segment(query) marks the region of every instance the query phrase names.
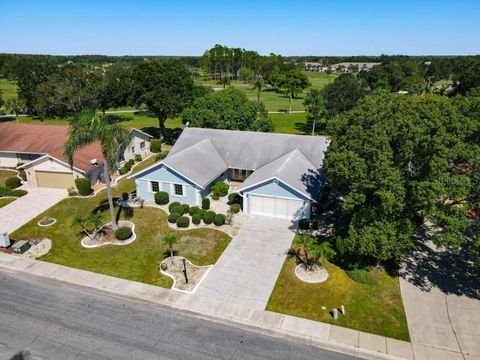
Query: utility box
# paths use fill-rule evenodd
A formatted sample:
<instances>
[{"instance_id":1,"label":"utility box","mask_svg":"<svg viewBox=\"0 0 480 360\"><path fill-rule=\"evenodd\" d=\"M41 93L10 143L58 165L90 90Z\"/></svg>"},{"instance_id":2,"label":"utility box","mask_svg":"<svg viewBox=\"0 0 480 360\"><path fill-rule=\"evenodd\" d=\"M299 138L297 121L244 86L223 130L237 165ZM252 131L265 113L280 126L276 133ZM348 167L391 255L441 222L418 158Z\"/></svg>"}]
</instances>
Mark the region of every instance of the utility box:
<instances>
[{"instance_id":1,"label":"utility box","mask_svg":"<svg viewBox=\"0 0 480 360\"><path fill-rule=\"evenodd\" d=\"M4 232L0 233L0 247L9 247L11 243L10 242L8 234L8 232Z\"/></svg>"},{"instance_id":2,"label":"utility box","mask_svg":"<svg viewBox=\"0 0 480 360\"><path fill-rule=\"evenodd\" d=\"M14 253L17 254L22 254L26 252L31 247L28 241L25 240L21 240L14 243L11 248L12 248Z\"/></svg>"}]
</instances>

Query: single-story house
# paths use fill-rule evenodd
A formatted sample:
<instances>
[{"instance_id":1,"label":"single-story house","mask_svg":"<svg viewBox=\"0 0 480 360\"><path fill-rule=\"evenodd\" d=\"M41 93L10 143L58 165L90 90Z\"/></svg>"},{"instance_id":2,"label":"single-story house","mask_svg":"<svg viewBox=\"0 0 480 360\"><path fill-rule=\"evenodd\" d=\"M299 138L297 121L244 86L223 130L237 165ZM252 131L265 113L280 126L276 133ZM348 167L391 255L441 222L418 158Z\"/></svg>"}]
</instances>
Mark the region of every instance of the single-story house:
<instances>
[{"instance_id":1,"label":"single-story house","mask_svg":"<svg viewBox=\"0 0 480 360\"><path fill-rule=\"evenodd\" d=\"M24 169L29 186L34 187L71 188L75 186L75 178L82 177L90 179L93 186L102 178L104 161L99 142L90 144L75 152L73 160L73 168L69 165L64 153L64 147L68 137L68 126L62 125L22 124L7 122L0 124L0 168L18 168ZM130 146L122 147L121 157L127 160L133 157L135 153L145 154L149 153L149 142L150 136L136 129L131 129L132 139Z\"/></svg>"},{"instance_id":2,"label":"single-story house","mask_svg":"<svg viewBox=\"0 0 480 360\"><path fill-rule=\"evenodd\" d=\"M164 191L169 193L170 201L177 201L191 205L201 205L202 198L208 196L211 186L219 180L234 181L241 183L236 191L243 197L243 211L248 214L287 219L309 218L312 204L317 202L325 179L321 171L325 152L330 142L323 136L307 136L241 131L222 130L198 128L185 128L166 158L136 174L131 176L136 181L137 195L142 199L153 200L155 192Z\"/></svg>"}]
</instances>

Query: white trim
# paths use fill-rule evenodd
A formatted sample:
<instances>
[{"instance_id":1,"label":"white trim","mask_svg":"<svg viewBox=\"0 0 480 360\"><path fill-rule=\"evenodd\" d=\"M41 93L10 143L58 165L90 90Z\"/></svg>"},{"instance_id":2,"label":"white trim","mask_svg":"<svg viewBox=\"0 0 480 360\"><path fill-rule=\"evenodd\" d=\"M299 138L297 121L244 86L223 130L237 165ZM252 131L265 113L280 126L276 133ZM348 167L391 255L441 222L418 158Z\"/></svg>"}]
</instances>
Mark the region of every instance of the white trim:
<instances>
[{"instance_id":1,"label":"white trim","mask_svg":"<svg viewBox=\"0 0 480 360\"><path fill-rule=\"evenodd\" d=\"M153 136L146 133L136 128L131 128L130 132L131 134L134 130L135 131L144 135L150 138L153 138Z\"/></svg>"},{"instance_id":2,"label":"white trim","mask_svg":"<svg viewBox=\"0 0 480 360\"><path fill-rule=\"evenodd\" d=\"M178 183L172 182L170 182L170 195L177 197L187 197L186 192L186 186L187 185ZM182 195L180 195L176 194L175 187L175 185L178 185L182 187Z\"/></svg>"},{"instance_id":3,"label":"white trim","mask_svg":"<svg viewBox=\"0 0 480 360\"><path fill-rule=\"evenodd\" d=\"M249 196L256 196L272 198L276 198L288 200L293 200L305 202L310 201L312 200L307 200L296 198L292 198L281 196L277 196L265 194L252 193L248 193Z\"/></svg>"},{"instance_id":4,"label":"white trim","mask_svg":"<svg viewBox=\"0 0 480 360\"><path fill-rule=\"evenodd\" d=\"M151 193L155 194L156 192L157 191L153 191L152 181L153 182L157 182L158 186L159 192L162 191L160 186L161 182L157 180L149 180L148 183L148 192Z\"/></svg>"},{"instance_id":5,"label":"white trim","mask_svg":"<svg viewBox=\"0 0 480 360\"><path fill-rule=\"evenodd\" d=\"M56 161L63 165L67 166L69 169L73 169L79 172L83 175L85 175L88 170L82 170L74 166L72 166L67 163L52 156L48 154L45 155L40 157L23 165L17 168L22 169L24 169L30 166L46 159L49 158L54 161ZM100 164L95 165L99 167Z\"/></svg>"},{"instance_id":6,"label":"white trim","mask_svg":"<svg viewBox=\"0 0 480 360\"><path fill-rule=\"evenodd\" d=\"M41 152L34 152L18 151L0 150L0 153L8 153L17 154L15 153L22 154L27 154L42 155L46 155L49 153Z\"/></svg>"},{"instance_id":7,"label":"white trim","mask_svg":"<svg viewBox=\"0 0 480 360\"><path fill-rule=\"evenodd\" d=\"M308 195L288 184L284 181L283 180L278 178L279 177L270 177L272 178L265 179L256 183L250 185L246 187L237 189L237 192L241 192L251 188L255 186L260 185L264 183L272 180L276 180L280 182L289 188L302 195L306 197L307 199L316 203L317 202Z\"/></svg>"}]
</instances>

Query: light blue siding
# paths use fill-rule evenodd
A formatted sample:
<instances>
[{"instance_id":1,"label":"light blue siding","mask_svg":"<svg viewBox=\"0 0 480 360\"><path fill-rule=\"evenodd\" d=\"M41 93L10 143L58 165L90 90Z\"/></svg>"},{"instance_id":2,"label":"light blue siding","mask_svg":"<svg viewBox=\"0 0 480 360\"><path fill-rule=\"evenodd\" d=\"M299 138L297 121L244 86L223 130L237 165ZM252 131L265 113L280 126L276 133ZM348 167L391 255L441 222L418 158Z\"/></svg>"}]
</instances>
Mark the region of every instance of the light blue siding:
<instances>
[{"instance_id":1,"label":"light blue siding","mask_svg":"<svg viewBox=\"0 0 480 360\"><path fill-rule=\"evenodd\" d=\"M170 201L172 202L176 201L192 205L199 205L197 202L197 191L200 190L197 186L179 174L160 164L158 167L153 168L136 178L137 192L138 196L143 199L150 200L154 200L154 194L151 190L150 182L155 181L159 182L160 191L164 191L169 193ZM184 186L184 196L179 196L175 195L173 186L170 184L179 184Z\"/></svg>"},{"instance_id":2,"label":"light blue siding","mask_svg":"<svg viewBox=\"0 0 480 360\"><path fill-rule=\"evenodd\" d=\"M301 194L280 182L274 183L274 180L270 180L270 181L257 185L244 191L245 194L254 194L265 195L275 197L280 197L293 199L304 200L309 200L305 196Z\"/></svg>"}]
</instances>

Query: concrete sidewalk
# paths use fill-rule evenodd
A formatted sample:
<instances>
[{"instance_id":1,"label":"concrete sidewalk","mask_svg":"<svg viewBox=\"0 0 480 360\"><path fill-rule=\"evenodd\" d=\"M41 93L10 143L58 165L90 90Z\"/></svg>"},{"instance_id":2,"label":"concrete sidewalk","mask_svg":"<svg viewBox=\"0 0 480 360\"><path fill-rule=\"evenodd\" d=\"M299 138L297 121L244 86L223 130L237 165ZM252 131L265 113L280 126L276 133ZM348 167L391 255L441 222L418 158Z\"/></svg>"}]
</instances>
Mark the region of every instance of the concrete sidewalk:
<instances>
[{"instance_id":1,"label":"concrete sidewalk","mask_svg":"<svg viewBox=\"0 0 480 360\"><path fill-rule=\"evenodd\" d=\"M13 271L20 271L34 275L53 279L108 292L115 295L154 303L160 306L172 308L213 321L244 328L261 333L283 338L368 359L414 359L412 344L402 341L327 324L252 308L199 296L182 293L154 286L95 273L17 256L0 253L0 267Z\"/></svg>"}]
</instances>

